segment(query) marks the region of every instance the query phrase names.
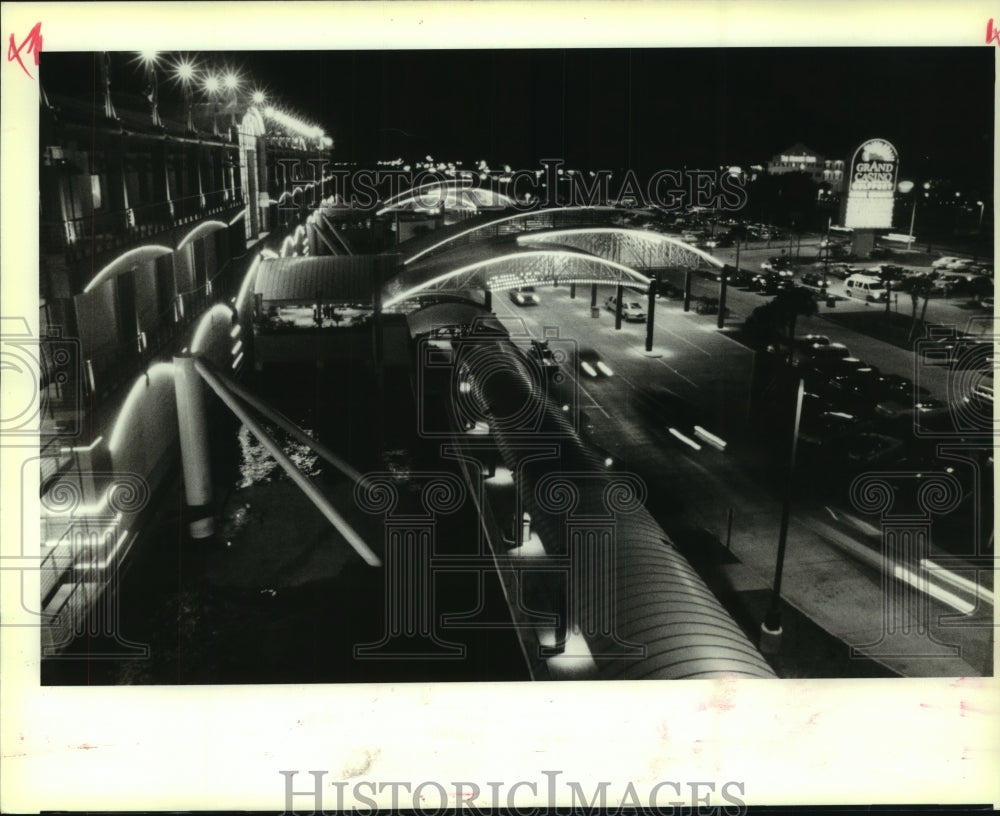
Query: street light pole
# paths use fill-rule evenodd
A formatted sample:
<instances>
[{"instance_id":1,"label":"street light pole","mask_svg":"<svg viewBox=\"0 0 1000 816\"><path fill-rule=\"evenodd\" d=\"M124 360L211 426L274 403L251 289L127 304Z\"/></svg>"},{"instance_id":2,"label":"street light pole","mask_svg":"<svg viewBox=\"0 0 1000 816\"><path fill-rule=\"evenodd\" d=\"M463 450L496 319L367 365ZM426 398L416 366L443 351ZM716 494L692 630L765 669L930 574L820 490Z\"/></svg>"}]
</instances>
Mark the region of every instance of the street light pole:
<instances>
[{"instance_id":1,"label":"street light pole","mask_svg":"<svg viewBox=\"0 0 1000 816\"><path fill-rule=\"evenodd\" d=\"M821 293L824 298L827 296L828 284L829 259L831 250L830 241L830 233L832 217L828 217L828 222L826 232L825 245L823 278L821 290Z\"/></svg>"},{"instance_id":2,"label":"street light pole","mask_svg":"<svg viewBox=\"0 0 1000 816\"><path fill-rule=\"evenodd\" d=\"M783 568L790 514L792 492L795 482L795 468L798 438L804 392L804 381L798 377L796 389L796 402L788 470L779 533L778 549L776 559L775 573L770 605L761 628L761 651L773 654L777 652L780 646L782 632L781 619L781 602L780 598Z\"/></svg>"}]
</instances>

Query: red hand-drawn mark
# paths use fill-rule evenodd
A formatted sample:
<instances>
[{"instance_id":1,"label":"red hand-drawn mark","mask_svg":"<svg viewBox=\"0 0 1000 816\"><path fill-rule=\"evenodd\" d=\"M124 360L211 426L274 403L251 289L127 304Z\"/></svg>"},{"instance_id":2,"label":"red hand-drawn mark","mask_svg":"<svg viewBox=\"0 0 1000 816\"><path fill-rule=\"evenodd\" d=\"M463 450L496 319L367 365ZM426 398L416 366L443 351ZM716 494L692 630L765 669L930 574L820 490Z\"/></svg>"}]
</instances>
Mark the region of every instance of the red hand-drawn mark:
<instances>
[{"instance_id":1,"label":"red hand-drawn mark","mask_svg":"<svg viewBox=\"0 0 1000 816\"><path fill-rule=\"evenodd\" d=\"M25 39L21 42L20 47L16 45L13 32L10 35L7 55L8 63L16 60L29 78L33 78L21 58L21 53L26 47L28 53L33 55L34 65L38 67L43 40L41 33L41 22L37 22Z\"/></svg>"},{"instance_id":2,"label":"red hand-drawn mark","mask_svg":"<svg viewBox=\"0 0 1000 816\"><path fill-rule=\"evenodd\" d=\"M990 18L987 23L986 30L986 44L994 43L1000 47L1000 29L994 28L994 19Z\"/></svg>"}]
</instances>

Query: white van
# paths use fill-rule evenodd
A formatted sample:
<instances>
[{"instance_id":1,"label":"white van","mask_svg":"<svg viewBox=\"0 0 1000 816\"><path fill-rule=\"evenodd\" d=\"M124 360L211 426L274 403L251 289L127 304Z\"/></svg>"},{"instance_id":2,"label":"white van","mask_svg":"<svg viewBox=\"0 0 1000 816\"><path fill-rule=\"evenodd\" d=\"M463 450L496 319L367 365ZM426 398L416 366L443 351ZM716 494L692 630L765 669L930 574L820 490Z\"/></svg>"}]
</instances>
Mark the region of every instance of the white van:
<instances>
[{"instance_id":1,"label":"white van","mask_svg":"<svg viewBox=\"0 0 1000 816\"><path fill-rule=\"evenodd\" d=\"M845 281L848 296L863 298L867 300L885 300L887 296L885 285L881 279L874 276L859 274L852 274Z\"/></svg>"}]
</instances>

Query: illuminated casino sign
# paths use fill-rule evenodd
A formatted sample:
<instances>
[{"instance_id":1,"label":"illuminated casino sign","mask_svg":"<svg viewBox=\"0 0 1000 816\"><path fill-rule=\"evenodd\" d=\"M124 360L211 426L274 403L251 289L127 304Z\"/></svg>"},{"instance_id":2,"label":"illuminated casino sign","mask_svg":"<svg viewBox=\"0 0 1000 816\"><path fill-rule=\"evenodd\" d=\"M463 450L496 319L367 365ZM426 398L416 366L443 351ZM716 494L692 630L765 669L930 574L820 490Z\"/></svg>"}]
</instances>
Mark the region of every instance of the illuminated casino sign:
<instances>
[{"instance_id":1,"label":"illuminated casino sign","mask_svg":"<svg viewBox=\"0 0 1000 816\"><path fill-rule=\"evenodd\" d=\"M850 163L849 181L844 217L844 226L853 229L886 229L891 227L898 166L898 153L890 143L882 139L873 139L865 142L857 148Z\"/></svg>"}]
</instances>

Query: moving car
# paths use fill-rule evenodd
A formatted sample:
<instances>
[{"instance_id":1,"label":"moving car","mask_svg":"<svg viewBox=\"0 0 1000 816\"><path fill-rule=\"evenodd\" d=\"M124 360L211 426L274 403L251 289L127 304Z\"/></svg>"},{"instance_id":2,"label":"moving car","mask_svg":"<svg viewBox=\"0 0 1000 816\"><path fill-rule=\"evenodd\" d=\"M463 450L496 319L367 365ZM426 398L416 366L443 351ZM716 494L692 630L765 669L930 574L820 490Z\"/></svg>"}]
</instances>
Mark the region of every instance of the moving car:
<instances>
[{"instance_id":1,"label":"moving car","mask_svg":"<svg viewBox=\"0 0 1000 816\"><path fill-rule=\"evenodd\" d=\"M737 286L748 286L754 277L752 273L744 269L737 269L729 265L725 265L724 270L726 276L727 284ZM717 282L722 280L723 270L716 269L711 274Z\"/></svg>"},{"instance_id":2,"label":"moving car","mask_svg":"<svg viewBox=\"0 0 1000 816\"><path fill-rule=\"evenodd\" d=\"M613 370L603 361L599 353L594 348L584 348L579 350L578 355L579 368L583 375L593 378L606 377L612 377L614 374Z\"/></svg>"},{"instance_id":3,"label":"moving car","mask_svg":"<svg viewBox=\"0 0 1000 816\"><path fill-rule=\"evenodd\" d=\"M527 286L509 290L510 299L517 305L524 306L538 305L540 301L533 286Z\"/></svg>"}]
</instances>

